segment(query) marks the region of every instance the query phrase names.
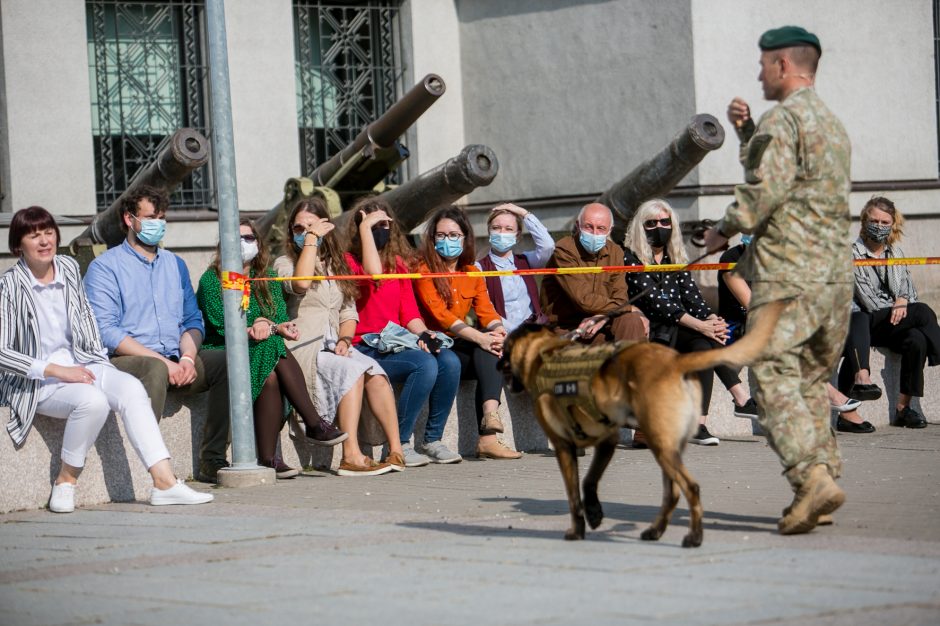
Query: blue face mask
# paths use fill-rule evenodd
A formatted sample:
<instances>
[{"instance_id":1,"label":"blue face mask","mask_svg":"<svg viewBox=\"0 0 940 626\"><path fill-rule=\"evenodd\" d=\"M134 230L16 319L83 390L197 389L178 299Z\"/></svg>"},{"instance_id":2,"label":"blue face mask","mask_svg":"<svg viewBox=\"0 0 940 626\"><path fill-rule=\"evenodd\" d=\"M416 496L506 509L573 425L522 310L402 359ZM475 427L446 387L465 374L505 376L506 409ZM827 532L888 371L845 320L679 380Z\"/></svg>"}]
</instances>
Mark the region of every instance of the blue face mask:
<instances>
[{"instance_id":1,"label":"blue face mask","mask_svg":"<svg viewBox=\"0 0 940 626\"><path fill-rule=\"evenodd\" d=\"M135 216L131 216L141 224L141 231L136 234L137 239L145 245L156 246L163 239L166 229L166 221L163 219L140 219Z\"/></svg>"},{"instance_id":2,"label":"blue face mask","mask_svg":"<svg viewBox=\"0 0 940 626\"><path fill-rule=\"evenodd\" d=\"M741 239L741 243L745 245L750 245L751 241L752 243L753 236L748 234L742 234Z\"/></svg>"},{"instance_id":3,"label":"blue face mask","mask_svg":"<svg viewBox=\"0 0 940 626\"><path fill-rule=\"evenodd\" d=\"M460 256L463 251L463 243L461 239L455 242L448 239L435 242L435 249L443 258L452 259Z\"/></svg>"},{"instance_id":4,"label":"blue face mask","mask_svg":"<svg viewBox=\"0 0 940 626\"><path fill-rule=\"evenodd\" d=\"M489 241L491 247L497 252L502 253L511 249L517 243L517 238L515 233L504 233L494 232L490 234Z\"/></svg>"},{"instance_id":5,"label":"blue face mask","mask_svg":"<svg viewBox=\"0 0 940 626\"><path fill-rule=\"evenodd\" d=\"M305 242L306 232L304 232L293 235L293 240L294 244L298 250L302 250L304 246Z\"/></svg>"},{"instance_id":6,"label":"blue face mask","mask_svg":"<svg viewBox=\"0 0 940 626\"><path fill-rule=\"evenodd\" d=\"M607 239L607 234L596 235L580 231L579 240L582 246L588 251L593 254L595 254L605 246Z\"/></svg>"}]
</instances>

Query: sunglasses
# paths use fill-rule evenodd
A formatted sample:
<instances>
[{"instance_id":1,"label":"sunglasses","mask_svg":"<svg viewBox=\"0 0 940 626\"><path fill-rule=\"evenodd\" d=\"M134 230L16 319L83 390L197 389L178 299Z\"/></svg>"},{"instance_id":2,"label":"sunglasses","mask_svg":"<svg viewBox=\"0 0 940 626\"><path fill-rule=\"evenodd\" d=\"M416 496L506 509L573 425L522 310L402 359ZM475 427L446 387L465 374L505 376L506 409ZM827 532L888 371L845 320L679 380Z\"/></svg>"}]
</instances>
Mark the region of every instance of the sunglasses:
<instances>
[{"instance_id":1,"label":"sunglasses","mask_svg":"<svg viewBox=\"0 0 940 626\"><path fill-rule=\"evenodd\" d=\"M671 218L667 217L668 218L657 219L653 219L645 220L643 223L645 229L652 229L657 227L657 225L661 225L663 227L672 227L672 222Z\"/></svg>"},{"instance_id":2,"label":"sunglasses","mask_svg":"<svg viewBox=\"0 0 940 626\"><path fill-rule=\"evenodd\" d=\"M246 235L242 235L240 236L241 240L246 242L247 243L252 243L256 241L257 239L254 235L248 234Z\"/></svg>"}]
</instances>

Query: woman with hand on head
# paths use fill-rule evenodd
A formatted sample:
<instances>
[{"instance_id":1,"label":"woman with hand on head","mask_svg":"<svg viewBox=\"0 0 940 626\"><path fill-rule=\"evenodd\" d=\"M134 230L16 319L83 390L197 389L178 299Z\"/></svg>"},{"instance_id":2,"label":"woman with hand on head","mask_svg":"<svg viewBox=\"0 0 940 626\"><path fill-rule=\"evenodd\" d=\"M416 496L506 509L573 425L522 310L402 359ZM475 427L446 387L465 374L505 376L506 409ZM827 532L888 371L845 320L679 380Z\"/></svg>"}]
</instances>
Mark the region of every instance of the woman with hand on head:
<instances>
[{"instance_id":1,"label":"woman with hand on head","mask_svg":"<svg viewBox=\"0 0 940 626\"><path fill-rule=\"evenodd\" d=\"M349 275L350 271L323 199L317 196L297 202L288 221L288 232L284 246L286 253L275 260L274 267L279 276L292 279L281 283L286 299L288 314L298 325L302 339L287 344L303 369L308 391L321 415L335 414L340 428L350 435L343 444L342 460L338 472L341 476L372 476L405 469L405 460L400 441L394 394L385 372L375 360L364 355L352 345L359 317L354 304L359 290L352 281L313 281L300 278L313 275ZM389 441L389 454L381 464L361 452L358 439L358 430L364 396Z\"/></svg>"},{"instance_id":2,"label":"woman with hand on head","mask_svg":"<svg viewBox=\"0 0 940 626\"><path fill-rule=\"evenodd\" d=\"M476 266L485 271L501 270L506 271L544 267L556 247L554 240L542 223L530 212L514 204L502 204L493 208L487 220L490 246L490 253L476 262ZM525 322L545 323L547 319L540 309L538 288L534 276L514 276L488 277L484 279L491 302L502 319L506 332L511 332ZM512 253L522 231L523 225L527 227L535 243L535 249L521 254Z\"/></svg>"},{"instance_id":3,"label":"woman with hand on head","mask_svg":"<svg viewBox=\"0 0 940 626\"><path fill-rule=\"evenodd\" d=\"M121 415L128 438L153 479L151 505L200 504L213 500L213 496L192 490L175 476L147 394L138 378L116 369L109 361L81 280L78 265L73 259L55 254L61 237L53 215L37 205L15 212L9 228L9 249L20 260L0 277L0 405L10 406L10 421L6 427L17 447L25 441L36 413L66 420L61 453L62 464L50 495L49 510L59 513L73 512L75 487L89 448L95 441L111 410Z\"/></svg>"},{"instance_id":4,"label":"woman with hand on head","mask_svg":"<svg viewBox=\"0 0 940 626\"><path fill-rule=\"evenodd\" d=\"M303 373L295 358L285 346L284 339L297 339L299 335L295 324L289 320L280 287L272 289L270 281L251 282L249 305L246 313L256 445L260 464L274 469L278 478L291 478L299 474L299 470L289 467L276 453L279 434L284 422L284 396L304 420L307 440L314 445L333 446L345 440L348 435L320 416L308 395ZM206 334L203 349L223 349L225 332L220 267L220 250L201 278L196 296L205 321ZM250 220L242 219L239 226L241 254L243 264L242 273L249 278L276 275L268 267L268 255L264 243Z\"/></svg>"},{"instance_id":5,"label":"woman with hand on head","mask_svg":"<svg viewBox=\"0 0 940 626\"><path fill-rule=\"evenodd\" d=\"M502 375L496 367L507 333L487 294L486 286L482 278L454 277L450 278L418 278L415 287L419 304L427 322L432 329L444 331L455 339L453 351L460 359L462 378L477 380L475 404L479 428L478 457L497 459L519 459L522 455L498 441L496 434L504 431L498 412L502 390ZM450 206L437 210L428 221L421 248L422 261L417 271L435 273L461 271L474 271L474 236L467 216L460 207ZM482 330L469 326L465 320L472 309Z\"/></svg>"},{"instance_id":6,"label":"woman with hand on head","mask_svg":"<svg viewBox=\"0 0 940 626\"><path fill-rule=\"evenodd\" d=\"M444 464L460 462L463 458L446 447L441 440L448 416L458 390L460 374L460 362L450 349L439 347L437 333L429 331L418 309L411 280L401 279L378 279L358 282L359 295L356 300L359 322L352 344L364 354L378 361L392 382L403 384L398 404L399 435L407 467L417 467L431 462ZM408 273L413 250L396 222L386 201L379 196L364 197L353 204L347 232L348 249L345 258L352 274ZM384 352L362 343L361 334L381 333L390 320L399 325L415 338L420 349L405 349L398 352ZM418 415L426 400L428 404L428 417L421 454L410 444Z\"/></svg>"},{"instance_id":7,"label":"woman with hand on head","mask_svg":"<svg viewBox=\"0 0 940 626\"><path fill-rule=\"evenodd\" d=\"M724 345L729 337L728 325L723 319L710 311L689 271L654 273L628 273L626 277L630 296L650 320L649 339L672 347L681 353L708 350ZM659 265L688 263L678 218L670 205L661 198L642 203L628 227L624 244L628 249L625 254L625 263L639 265ZM708 431L705 425L709 408L714 374L718 377L733 396L736 416L756 417L756 406L734 370L726 366L719 366L711 370L704 370L698 374L702 389L702 414L698 431L690 441L700 445L717 445L720 440Z\"/></svg>"}]
</instances>

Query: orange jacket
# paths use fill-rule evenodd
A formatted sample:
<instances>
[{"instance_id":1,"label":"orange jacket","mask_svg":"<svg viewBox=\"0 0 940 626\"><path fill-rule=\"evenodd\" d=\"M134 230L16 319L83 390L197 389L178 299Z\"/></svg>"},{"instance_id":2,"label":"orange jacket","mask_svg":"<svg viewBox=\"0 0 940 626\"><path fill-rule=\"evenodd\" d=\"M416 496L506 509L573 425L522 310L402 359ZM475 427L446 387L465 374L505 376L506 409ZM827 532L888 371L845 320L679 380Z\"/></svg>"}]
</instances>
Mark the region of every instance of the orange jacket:
<instances>
[{"instance_id":1,"label":"orange jacket","mask_svg":"<svg viewBox=\"0 0 940 626\"><path fill-rule=\"evenodd\" d=\"M436 290L432 279L416 279L415 290L419 307L429 329L444 331L451 335L449 329L457 321L464 322L470 310L474 311L481 326L485 328L494 322L502 320L489 299L484 279L480 277L457 276L448 279L452 287L453 303L449 308ZM430 271L426 263L420 262L417 272L424 273ZM475 266L467 265L461 271L480 271Z\"/></svg>"}]
</instances>

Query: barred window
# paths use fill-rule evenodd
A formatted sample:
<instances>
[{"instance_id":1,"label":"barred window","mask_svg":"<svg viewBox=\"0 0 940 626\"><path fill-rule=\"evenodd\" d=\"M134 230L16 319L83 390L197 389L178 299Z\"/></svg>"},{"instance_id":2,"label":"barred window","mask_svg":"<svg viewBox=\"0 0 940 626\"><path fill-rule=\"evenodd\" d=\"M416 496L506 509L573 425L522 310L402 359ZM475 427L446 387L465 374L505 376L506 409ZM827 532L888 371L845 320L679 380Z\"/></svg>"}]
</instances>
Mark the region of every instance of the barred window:
<instances>
[{"instance_id":1,"label":"barred window","mask_svg":"<svg viewBox=\"0 0 940 626\"><path fill-rule=\"evenodd\" d=\"M86 10L97 201L98 211L106 210L126 189L136 174L147 166L166 145L169 137L178 128L191 127L208 136L208 69L205 56L204 0L86 0ZM203 209L215 206L210 162L192 173L171 195L170 206L174 209Z\"/></svg>"},{"instance_id":2,"label":"barred window","mask_svg":"<svg viewBox=\"0 0 940 626\"><path fill-rule=\"evenodd\" d=\"M306 174L339 152L369 123L385 112L400 96L402 78L400 45L399 0L373 0L354 2L331 0L294 0L295 65L301 170Z\"/></svg>"}]
</instances>

